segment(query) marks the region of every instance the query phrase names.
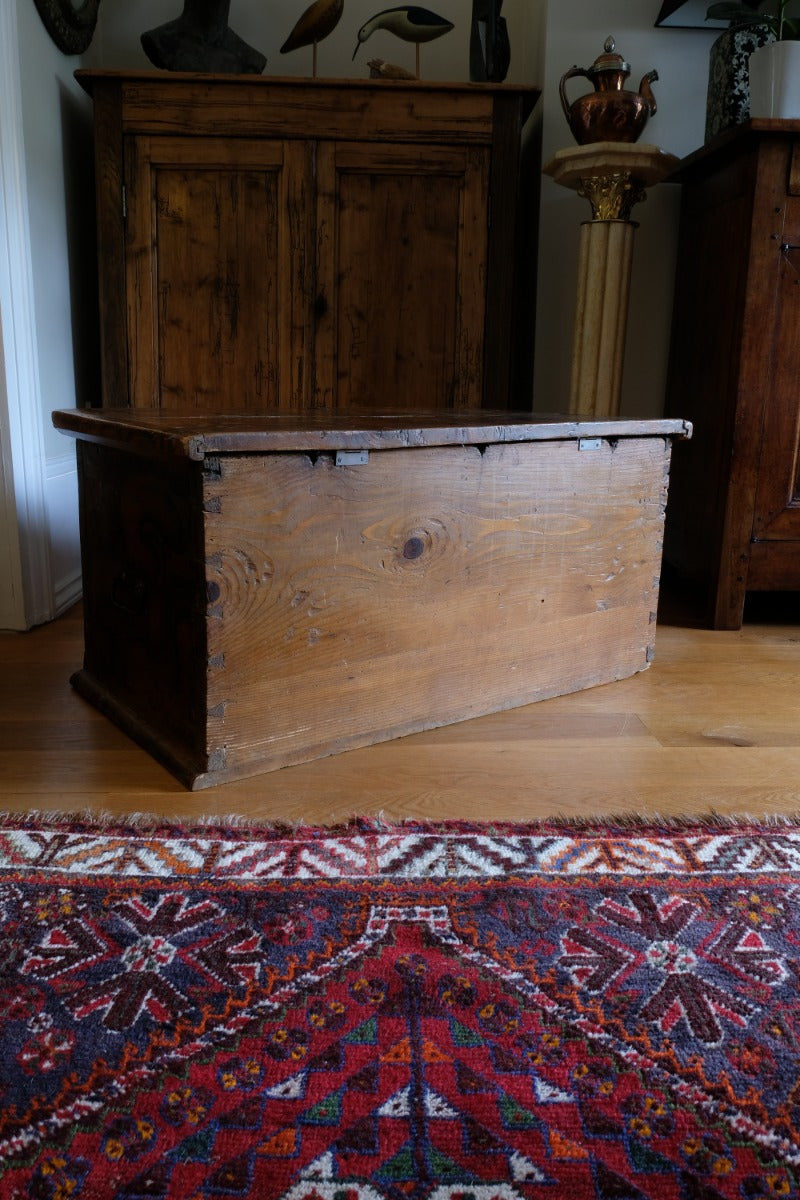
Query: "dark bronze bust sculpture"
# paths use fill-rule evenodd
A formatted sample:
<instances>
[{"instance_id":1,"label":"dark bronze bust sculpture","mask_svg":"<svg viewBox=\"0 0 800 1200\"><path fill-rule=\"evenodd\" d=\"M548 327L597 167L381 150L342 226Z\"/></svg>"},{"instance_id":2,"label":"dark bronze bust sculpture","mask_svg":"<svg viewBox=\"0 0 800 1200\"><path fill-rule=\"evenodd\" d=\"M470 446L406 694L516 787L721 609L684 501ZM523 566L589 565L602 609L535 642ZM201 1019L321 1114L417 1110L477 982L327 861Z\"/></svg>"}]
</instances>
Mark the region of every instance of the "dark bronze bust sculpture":
<instances>
[{"instance_id":1,"label":"dark bronze bust sculpture","mask_svg":"<svg viewBox=\"0 0 800 1200\"><path fill-rule=\"evenodd\" d=\"M215 73L241 73L260 74L266 64L266 57L245 42L228 27L230 0L185 0L183 11L179 17L143 34L140 41L148 58L156 67L176 71L191 71Z\"/></svg>"}]
</instances>

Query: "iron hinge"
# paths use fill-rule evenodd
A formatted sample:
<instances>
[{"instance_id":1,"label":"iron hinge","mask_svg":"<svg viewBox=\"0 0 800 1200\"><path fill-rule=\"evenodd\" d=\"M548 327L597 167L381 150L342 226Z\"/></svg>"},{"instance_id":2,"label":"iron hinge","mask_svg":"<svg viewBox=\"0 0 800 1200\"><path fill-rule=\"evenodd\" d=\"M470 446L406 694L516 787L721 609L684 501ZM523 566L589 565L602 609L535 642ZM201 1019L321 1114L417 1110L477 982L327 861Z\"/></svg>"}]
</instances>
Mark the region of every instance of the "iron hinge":
<instances>
[{"instance_id":1,"label":"iron hinge","mask_svg":"<svg viewBox=\"0 0 800 1200\"><path fill-rule=\"evenodd\" d=\"M340 450L336 452L335 463L336 467L363 465L367 464L369 460L369 452L364 450L358 451L344 451Z\"/></svg>"}]
</instances>

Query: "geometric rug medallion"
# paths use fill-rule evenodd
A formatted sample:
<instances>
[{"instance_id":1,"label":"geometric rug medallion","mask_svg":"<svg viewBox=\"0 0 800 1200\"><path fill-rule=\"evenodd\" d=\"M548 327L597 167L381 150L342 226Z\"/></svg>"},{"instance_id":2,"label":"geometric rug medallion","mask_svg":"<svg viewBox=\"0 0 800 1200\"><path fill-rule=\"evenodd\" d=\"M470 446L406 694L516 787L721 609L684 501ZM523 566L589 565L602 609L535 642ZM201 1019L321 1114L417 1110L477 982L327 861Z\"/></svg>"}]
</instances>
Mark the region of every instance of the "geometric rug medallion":
<instances>
[{"instance_id":1,"label":"geometric rug medallion","mask_svg":"<svg viewBox=\"0 0 800 1200\"><path fill-rule=\"evenodd\" d=\"M336 829L104 824L0 817L0 1200L238 1200L589 1200L800 1200L800 828L791 824L488 824L357 821Z\"/></svg>"}]
</instances>

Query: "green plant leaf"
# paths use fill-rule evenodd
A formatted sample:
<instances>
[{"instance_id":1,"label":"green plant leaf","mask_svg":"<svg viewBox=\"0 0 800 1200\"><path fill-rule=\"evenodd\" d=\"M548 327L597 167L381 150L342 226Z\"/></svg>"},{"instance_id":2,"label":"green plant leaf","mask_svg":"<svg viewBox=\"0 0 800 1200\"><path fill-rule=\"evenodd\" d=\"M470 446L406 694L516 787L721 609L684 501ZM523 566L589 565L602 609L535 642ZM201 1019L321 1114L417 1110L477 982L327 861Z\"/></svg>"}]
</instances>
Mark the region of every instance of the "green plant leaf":
<instances>
[{"instance_id":1,"label":"green plant leaf","mask_svg":"<svg viewBox=\"0 0 800 1200\"><path fill-rule=\"evenodd\" d=\"M754 28L758 27L771 31L777 39L788 40L800 40L800 17L787 17L785 13L792 0L776 0L774 6L775 12L758 12L758 3L751 0L724 0L710 5L706 14L707 18L727 21L733 26L737 25Z\"/></svg>"},{"instance_id":2,"label":"green plant leaf","mask_svg":"<svg viewBox=\"0 0 800 1200\"><path fill-rule=\"evenodd\" d=\"M706 14L707 18L718 20L726 20L732 23L765 24L776 19L754 11L753 8L743 3L732 0L723 0L723 2L715 3L709 7Z\"/></svg>"}]
</instances>

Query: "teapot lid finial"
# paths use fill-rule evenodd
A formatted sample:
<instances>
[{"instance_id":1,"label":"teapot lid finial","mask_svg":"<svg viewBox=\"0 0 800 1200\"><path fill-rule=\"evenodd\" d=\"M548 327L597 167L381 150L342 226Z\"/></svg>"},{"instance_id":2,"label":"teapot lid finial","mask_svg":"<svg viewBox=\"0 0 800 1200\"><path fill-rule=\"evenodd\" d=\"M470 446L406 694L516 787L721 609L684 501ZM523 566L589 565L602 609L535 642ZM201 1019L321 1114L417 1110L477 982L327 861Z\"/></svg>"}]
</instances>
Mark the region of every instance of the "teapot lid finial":
<instances>
[{"instance_id":1,"label":"teapot lid finial","mask_svg":"<svg viewBox=\"0 0 800 1200\"><path fill-rule=\"evenodd\" d=\"M630 73L630 66L619 54L615 53L616 43L614 36L609 35L605 41L604 46L605 53L597 57L592 68L592 72L605 71L611 71L623 73L626 75Z\"/></svg>"}]
</instances>

